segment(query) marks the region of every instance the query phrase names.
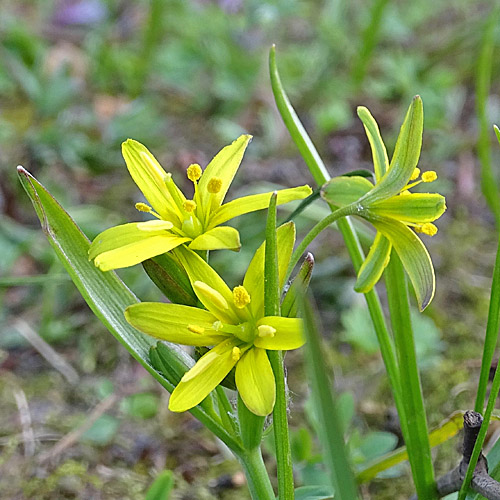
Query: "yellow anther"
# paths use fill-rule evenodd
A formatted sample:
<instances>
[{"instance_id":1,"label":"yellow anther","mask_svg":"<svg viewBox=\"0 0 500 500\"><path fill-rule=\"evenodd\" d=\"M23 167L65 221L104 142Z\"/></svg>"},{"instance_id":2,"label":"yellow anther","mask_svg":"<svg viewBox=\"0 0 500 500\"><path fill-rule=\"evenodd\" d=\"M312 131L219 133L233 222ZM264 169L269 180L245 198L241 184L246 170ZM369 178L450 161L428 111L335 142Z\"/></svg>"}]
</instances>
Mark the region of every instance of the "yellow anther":
<instances>
[{"instance_id":1,"label":"yellow anther","mask_svg":"<svg viewBox=\"0 0 500 500\"><path fill-rule=\"evenodd\" d=\"M412 176L411 174L410 180L415 180L420 176L420 172L421 172L419 168L417 166L413 171Z\"/></svg>"},{"instance_id":2,"label":"yellow anther","mask_svg":"<svg viewBox=\"0 0 500 500\"><path fill-rule=\"evenodd\" d=\"M238 361L241 357L241 349L235 346L234 346L232 350L232 358L234 361Z\"/></svg>"},{"instance_id":3,"label":"yellow anther","mask_svg":"<svg viewBox=\"0 0 500 500\"><path fill-rule=\"evenodd\" d=\"M222 186L222 179L221 179L217 177L214 177L209 180L207 187L207 191L212 194L216 194L221 190Z\"/></svg>"},{"instance_id":4,"label":"yellow anther","mask_svg":"<svg viewBox=\"0 0 500 500\"><path fill-rule=\"evenodd\" d=\"M268 325L260 325L258 328L258 336L261 337L274 337L276 332L276 329Z\"/></svg>"},{"instance_id":5,"label":"yellow anther","mask_svg":"<svg viewBox=\"0 0 500 500\"><path fill-rule=\"evenodd\" d=\"M196 204L193 200L187 200L183 202L183 207L186 212L191 213L195 210L197 205Z\"/></svg>"},{"instance_id":6,"label":"yellow anther","mask_svg":"<svg viewBox=\"0 0 500 500\"><path fill-rule=\"evenodd\" d=\"M435 171L427 171L422 174L422 181L425 183L432 182L437 179L437 175Z\"/></svg>"},{"instance_id":7,"label":"yellow anther","mask_svg":"<svg viewBox=\"0 0 500 500\"><path fill-rule=\"evenodd\" d=\"M139 211L148 213L152 211L152 208L146 204L141 202L139 202L135 204L135 208Z\"/></svg>"},{"instance_id":8,"label":"yellow anther","mask_svg":"<svg viewBox=\"0 0 500 500\"><path fill-rule=\"evenodd\" d=\"M420 231L421 232L430 236L434 236L438 231L438 229L434 224L430 223L425 223L421 226Z\"/></svg>"},{"instance_id":9,"label":"yellow anther","mask_svg":"<svg viewBox=\"0 0 500 500\"><path fill-rule=\"evenodd\" d=\"M247 290L242 286L238 286L233 289L233 301L235 306L240 309L244 308L246 305L250 303L251 299L249 294Z\"/></svg>"},{"instance_id":10,"label":"yellow anther","mask_svg":"<svg viewBox=\"0 0 500 500\"><path fill-rule=\"evenodd\" d=\"M197 325L188 325L188 327L187 327L190 332L197 334L202 334L205 332L205 328Z\"/></svg>"},{"instance_id":11,"label":"yellow anther","mask_svg":"<svg viewBox=\"0 0 500 500\"><path fill-rule=\"evenodd\" d=\"M407 195L411 194L409 190L407 189L403 191L399 194L403 195Z\"/></svg>"},{"instance_id":12,"label":"yellow anther","mask_svg":"<svg viewBox=\"0 0 500 500\"><path fill-rule=\"evenodd\" d=\"M202 174L202 170L199 164L191 164L187 169L187 176L190 181L195 182L200 178Z\"/></svg>"},{"instance_id":13,"label":"yellow anther","mask_svg":"<svg viewBox=\"0 0 500 500\"><path fill-rule=\"evenodd\" d=\"M196 293L208 302L209 302L217 308L223 310L227 310L229 307L227 302L221 293L211 287L207 284L198 280L193 283L193 287Z\"/></svg>"}]
</instances>

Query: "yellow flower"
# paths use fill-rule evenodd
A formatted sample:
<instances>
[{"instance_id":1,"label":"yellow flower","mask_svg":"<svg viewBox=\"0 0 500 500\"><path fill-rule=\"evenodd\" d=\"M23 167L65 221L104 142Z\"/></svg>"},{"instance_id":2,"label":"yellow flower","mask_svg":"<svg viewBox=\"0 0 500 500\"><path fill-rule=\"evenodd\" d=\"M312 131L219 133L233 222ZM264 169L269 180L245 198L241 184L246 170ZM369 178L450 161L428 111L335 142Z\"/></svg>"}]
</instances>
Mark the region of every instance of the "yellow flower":
<instances>
[{"instance_id":1,"label":"yellow flower","mask_svg":"<svg viewBox=\"0 0 500 500\"><path fill-rule=\"evenodd\" d=\"M358 114L364 125L372 150L376 183L372 184L367 178L358 176L346 176L334 178L322 187L322 197L335 206L351 208L351 214L367 219L378 231L366 259L360 269L355 287L356 291L366 293L378 282L389 260L392 249L396 251L414 287L420 309L424 310L433 298L435 287L435 277L431 259L424 245L415 232L433 236L438 230L432 223L446 211L445 198L438 193L411 193L409 190L422 182L427 183L433 182L438 176L433 170L421 173L417 165L421 149L423 122L423 107L421 99L418 95L412 102L400 131L395 150L390 164L377 124L366 107L358 107Z\"/></svg>"},{"instance_id":2,"label":"yellow flower","mask_svg":"<svg viewBox=\"0 0 500 500\"><path fill-rule=\"evenodd\" d=\"M248 268L242 284L231 290L222 279L201 257L182 246L174 251L186 270L198 298L206 309L175 304L153 303L141 303L130 306L125 312L126 320L136 328L152 336L175 343L196 346L213 346L183 377L171 395L169 407L172 411L186 411L200 403L226 376L235 367L235 383L243 402L255 414L265 416L272 412L275 401L275 381L266 350L288 350L300 347L304 344L302 319L264 315L264 270L265 242L257 251ZM277 230L279 277L282 288L295 239L295 229L293 223L287 223Z\"/></svg>"},{"instance_id":3,"label":"yellow flower","mask_svg":"<svg viewBox=\"0 0 500 500\"><path fill-rule=\"evenodd\" d=\"M241 245L238 231L232 227L220 225L235 217L268 207L271 192L243 197L223 204L226 194L240 164L251 136L244 134L218 153L203 172L197 163L188 167L187 176L194 184L194 199L187 199L174 182L170 173L166 173L146 147L131 138L122 144L122 152L128 169L133 179L150 204L136 203L137 210L149 213L157 219L144 222L125 224L111 228L98 235L90 246L89 257L103 271L131 266L185 244L193 250L239 249ZM278 191L278 205L304 198L312 193L309 185Z\"/></svg>"}]
</instances>

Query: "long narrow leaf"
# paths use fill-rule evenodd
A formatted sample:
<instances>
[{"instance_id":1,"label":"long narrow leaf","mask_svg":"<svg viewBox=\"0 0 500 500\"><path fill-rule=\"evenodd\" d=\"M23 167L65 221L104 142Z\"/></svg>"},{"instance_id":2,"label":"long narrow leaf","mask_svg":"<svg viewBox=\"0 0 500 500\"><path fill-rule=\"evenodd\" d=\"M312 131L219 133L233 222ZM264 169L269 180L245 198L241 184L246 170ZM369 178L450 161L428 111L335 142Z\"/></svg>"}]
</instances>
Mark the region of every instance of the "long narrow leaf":
<instances>
[{"instance_id":1,"label":"long narrow leaf","mask_svg":"<svg viewBox=\"0 0 500 500\"><path fill-rule=\"evenodd\" d=\"M403 433L407 446L414 481L418 497L427 500L437 499L427 426L425 410L416 359L415 346L409 307L407 284L402 264L396 253L392 252L391 258L386 270L386 283L389 308L399 367L404 409L406 417L406 433L403 428Z\"/></svg>"},{"instance_id":2,"label":"long narrow leaf","mask_svg":"<svg viewBox=\"0 0 500 500\"><path fill-rule=\"evenodd\" d=\"M329 371L324 359L320 335L316 326L310 305L302 298L299 309L301 310L304 322L304 327L307 341L305 345L306 361L306 368L312 388L313 401L319 422L321 442L324 450L324 457L328 466L332 485L335 491L335 498L339 500L353 500L358 498L356 485L347 457L342 430L341 420L332 393L331 384L327 375Z\"/></svg>"}]
</instances>

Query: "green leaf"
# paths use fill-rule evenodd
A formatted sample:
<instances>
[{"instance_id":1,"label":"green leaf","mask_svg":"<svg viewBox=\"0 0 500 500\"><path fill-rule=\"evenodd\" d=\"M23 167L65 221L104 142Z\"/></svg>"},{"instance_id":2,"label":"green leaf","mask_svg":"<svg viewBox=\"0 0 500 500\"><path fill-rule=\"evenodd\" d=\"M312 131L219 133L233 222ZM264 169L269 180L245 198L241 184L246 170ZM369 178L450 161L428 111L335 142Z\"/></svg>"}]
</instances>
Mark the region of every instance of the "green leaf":
<instances>
[{"instance_id":1,"label":"green leaf","mask_svg":"<svg viewBox=\"0 0 500 500\"><path fill-rule=\"evenodd\" d=\"M160 403L158 396L152 393L138 393L129 396L123 400L121 407L125 412L131 416L143 419L148 419L152 418L157 414Z\"/></svg>"},{"instance_id":2,"label":"green leaf","mask_svg":"<svg viewBox=\"0 0 500 500\"><path fill-rule=\"evenodd\" d=\"M174 483L174 479L172 471L166 470L160 473L156 478L148 490L146 494L145 500L169 500L171 491L173 487Z\"/></svg>"},{"instance_id":3,"label":"green leaf","mask_svg":"<svg viewBox=\"0 0 500 500\"><path fill-rule=\"evenodd\" d=\"M142 264L147 274L153 282L173 303L194 306L199 302L193 290L187 274L182 267L168 252L143 262Z\"/></svg>"},{"instance_id":4,"label":"green leaf","mask_svg":"<svg viewBox=\"0 0 500 500\"><path fill-rule=\"evenodd\" d=\"M111 443L119 428L119 421L113 416L105 414L100 417L82 436L82 441L101 446L105 446Z\"/></svg>"},{"instance_id":5,"label":"green leaf","mask_svg":"<svg viewBox=\"0 0 500 500\"><path fill-rule=\"evenodd\" d=\"M389 167L389 162L385 145L381 137L378 125L368 109L362 105L357 108L357 113L363 124L371 147L375 172L376 180L379 181L387 171Z\"/></svg>"},{"instance_id":6,"label":"green leaf","mask_svg":"<svg viewBox=\"0 0 500 500\"><path fill-rule=\"evenodd\" d=\"M328 378L329 370L325 363L320 335L313 318L313 313L309 304L303 299L300 309L302 313L307 340L305 347L306 361L306 369L312 390L314 404L319 425L321 443L324 450L325 461L329 470L331 483L335 490L335 497L339 500L353 500L358 498L356 486L348 460L345 447L341 421L338 410L338 404L331 392L331 384Z\"/></svg>"},{"instance_id":7,"label":"green leaf","mask_svg":"<svg viewBox=\"0 0 500 500\"><path fill-rule=\"evenodd\" d=\"M363 206L368 206L378 201L389 198L399 193L407 184L418 162L420 154L422 140L423 122L423 107L421 98L417 95L410 106L400 131L389 169L380 180L373 190L366 195L362 202Z\"/></svg>"}]
</instances>

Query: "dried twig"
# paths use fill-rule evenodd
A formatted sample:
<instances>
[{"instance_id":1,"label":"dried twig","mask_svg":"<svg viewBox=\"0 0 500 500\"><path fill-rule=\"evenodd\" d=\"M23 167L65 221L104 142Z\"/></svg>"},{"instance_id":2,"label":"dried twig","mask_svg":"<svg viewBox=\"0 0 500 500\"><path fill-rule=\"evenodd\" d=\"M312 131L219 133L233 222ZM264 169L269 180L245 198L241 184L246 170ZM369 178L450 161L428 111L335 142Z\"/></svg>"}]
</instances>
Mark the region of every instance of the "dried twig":
<instances>
[{"instance_id":1,"label":"dried twig","mask_svg":"<svg viewBox=\"0 0 500 500\"><path fill-rule=\"evenodd\" d=\"M464 430L463 455L460 464L451 471L438 479L436 484L439 497L443 497L454 492L459 491L464 480L469 463L476 440L483 421L481 414L473 411L467 411L464 415ZM487 460L481 452L470 486L471 489L489 500L500 500L500 483L488 475L488 467ZM413 495L410 500L417 500L417 496Z\"/></svg>"},{"instance_id":2,"label":"dried twig","mask_svg":"<svg viewBox=\"0 0 500 500\"><path fill-rule=\"evenodd\" d=\"M26 457L30 457L34 455L35 451L35 439L32 424L31 416L26 396L23 390L19 388L13 389L13 393L19 413L24 447L24 453Z\"/></svg>"},{"instance_id":3,"label":"dried twig","mask_svg":"<svg viewBox=\"0 0 500 500\"><path fill-rule=\"evenodd\" d=\"M66 361L44 340L40 336L27 322L21 319L15 321L14 326L19 333L57 370L63 375L70 384L75 385L79 380L79 376L75 369Z\"/></svg>"}]
</instances>

